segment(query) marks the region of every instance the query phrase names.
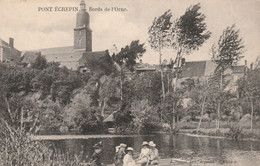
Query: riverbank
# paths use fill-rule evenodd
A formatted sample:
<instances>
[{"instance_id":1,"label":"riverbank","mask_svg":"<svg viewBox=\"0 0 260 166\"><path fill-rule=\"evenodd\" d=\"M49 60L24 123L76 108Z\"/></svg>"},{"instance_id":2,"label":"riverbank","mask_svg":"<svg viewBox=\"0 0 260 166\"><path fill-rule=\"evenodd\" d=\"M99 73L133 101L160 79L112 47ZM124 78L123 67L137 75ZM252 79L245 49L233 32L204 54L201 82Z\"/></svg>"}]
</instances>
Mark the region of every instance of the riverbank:
<instances>
[{"instance_id":1,"label":"riverbank","mask_svg":"<svg viewBox=\"0 0 260 166\"><path fill-rule=\"evenodd\" d=\"M198 130L196 129L181 129L180 128L179 133L184 134L191 136L202 136L216 138L228 138L232 139L232 136L230 132L230 129L226 128L215 129L211 129L213 128L207 129L202 128ZM241 133L238 135L238 139L241 140L256 140L260 141L260 129L253 129L252 131L249 129L242 129Z\"/></svg>"}]
</instances>

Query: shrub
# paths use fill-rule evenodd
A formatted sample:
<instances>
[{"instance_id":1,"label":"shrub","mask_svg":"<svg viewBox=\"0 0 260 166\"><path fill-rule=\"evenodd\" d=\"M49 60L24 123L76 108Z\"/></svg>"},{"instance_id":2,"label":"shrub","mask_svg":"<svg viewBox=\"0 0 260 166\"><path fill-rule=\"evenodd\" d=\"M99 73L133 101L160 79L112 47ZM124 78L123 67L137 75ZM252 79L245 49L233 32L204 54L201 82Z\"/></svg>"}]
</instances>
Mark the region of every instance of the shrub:
<instances>
[{"instance_id":1,"label":"shrub","mask_svg":"<svg viewBox=\"0 0 260 166\"><path fill-rule=\"evenodd\" d=\"M242 131L242 128L238 125L231 125L229 129L229 132L227 134L228 137L232 138L232 140L236 140L237 141L241 135Z\"/></svg>"}]
</instances>

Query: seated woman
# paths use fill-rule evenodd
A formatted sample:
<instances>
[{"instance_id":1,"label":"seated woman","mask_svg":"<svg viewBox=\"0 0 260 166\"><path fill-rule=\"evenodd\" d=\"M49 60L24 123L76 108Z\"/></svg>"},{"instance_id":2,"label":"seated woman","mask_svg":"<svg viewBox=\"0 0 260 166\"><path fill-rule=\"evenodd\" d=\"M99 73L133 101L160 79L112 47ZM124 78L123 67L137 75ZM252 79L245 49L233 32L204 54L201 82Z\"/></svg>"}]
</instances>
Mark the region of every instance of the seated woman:
<instances>
[{"instance_id":1,"label":"seated woman","mask_svg":"<svg viewBox=\"0 0 260 166\"><path fill-rule=\"evenodd\" d=\"M123 159L125 155L125 152L126 144L121 143L120 145L116 147L116 152L114 160L116 162L114 162L116 166L122 166L123 164Z\"/></svg>"},{"instance_id":2,"label":"seated woman","mask_svg":"<svg viewBox=\"0 0 260 166\"><path fill-rule=\"evenodd\" d=\"M95 166L100 166L102 165L101 160L101 156L102 148L101 150L102 144L102 142L100 142L96 144L92 147L94 148L94 152L91 157L89 161L88 165Z\"/></svg>"},{"instance_id":3,"label":"seated woman","mask_svg":"<svg viewBox=\"0 0 260 166\"><path fill-rule=\"evenodd\" d=\"M149 144L150 148L149 155L149 164L152 165L158 165L159 163L159 156L158 149L156 147L156 143L155 145L153 141L150 141Z\"/></svg>"},{"instance_id":4,"label":"seated woman","mask_svg":"<svg viewBox=\"0 0 260 166\"><path fill-rule=\"evenodd\" d=\"M137 161L137 163L142 165L143 166L147 165L149 160L149 146L147 141L144 141L142 145L143 146L141 150L141 152Z\"/></svg>"},{"instance_id":5,"label":"seated woman","mask_svg":"<svg viewBox=\"0 0 260 166\"><path fill-rule=\"evenodd\" d=\"M129 147L127 149L127 153L124 157L123 162L123 166L135 166L136 165L134 160L133 157L133 148Z\"/></svg>"}]
</instances>

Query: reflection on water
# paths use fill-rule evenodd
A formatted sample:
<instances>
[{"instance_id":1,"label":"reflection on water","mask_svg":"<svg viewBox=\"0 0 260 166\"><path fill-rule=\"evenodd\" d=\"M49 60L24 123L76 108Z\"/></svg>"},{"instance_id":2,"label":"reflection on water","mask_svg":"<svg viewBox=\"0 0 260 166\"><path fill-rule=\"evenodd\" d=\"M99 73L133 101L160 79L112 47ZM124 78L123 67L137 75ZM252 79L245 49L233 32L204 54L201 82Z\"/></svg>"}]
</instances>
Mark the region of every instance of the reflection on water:
<instances>
[{"instance_id":1,"label":"reflection on water","mask_svg":"<svg viewBox=\"0 0 260 166\"><path fill-rule=\"evenodd\" d=\"M142 142L145 141L154 141L159 151L161 158L174 157L178 158L182 158L193 161L198 160L210 163L214 162L222 164L231 160L228 158L233 152L240 151L260 151L260 141L234 141L226 139L221 139L202 137L194 137L183 135L181 135L155 134L157 135L153 135L130 137L124 137L89 139L80 139L49 141L53 143L59 149L65 152L70 151L75 154L79 154L82 150L85 155L89 155L92 150L92 146L99 141L103 141L103 163L108 164L113 163L113 159L115 152L115 146L119 145L120 143L124 143L134 148L134 156L138 155L140 151Z\"/></svg>"}]
</instances>

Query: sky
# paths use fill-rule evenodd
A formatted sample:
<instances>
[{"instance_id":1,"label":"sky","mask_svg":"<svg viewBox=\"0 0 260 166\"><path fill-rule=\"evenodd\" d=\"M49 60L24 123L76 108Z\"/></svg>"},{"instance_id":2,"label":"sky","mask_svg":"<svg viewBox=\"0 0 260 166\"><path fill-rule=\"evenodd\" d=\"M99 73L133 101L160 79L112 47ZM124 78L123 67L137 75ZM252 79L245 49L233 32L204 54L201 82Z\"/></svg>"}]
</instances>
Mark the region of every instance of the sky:
<instances>
[{"instance_id":1,"label":"sky","mask_svg":"<svg viewBox=\"0 0 260 166\"><path fill-rule=\"evenodd\" d=\"M224 29L234 23L240 31L240 36L242 37L245 47L244 57L239 64L244 64L245 59L248 61L248 65L253 62L260 54L260 0L85 0L90 17L90 27L92 30L92 51L111 50L115 44L119 50L134 40L140 40L141 43L145 43L145 47L147 50L142 59L144 63L159 64L159 57L158 52L153 51L150 47L148 41L148 29L152 24L153 19L159 16L169 9L172 11L173 16L172 21L184 14L186 9L190 6L200 3L201 7L201 11L206 17L205 22L209 31L212 32L211 37L201 46L199 50L194 52L189 55L185 55L186 61L211 60L209 50L213 44L217 42ZM77 11L39 11L39 8L50 7L79 7L80 0L0 0L0 38L8 42L10 36L14 39L15 47L19 50L28 50L66 46L73 46L73 41L74 29L76 25L76 17ZM175 58L176 54L173 49L164 49L162 58L167 60ZM127 9L123 11L111 11L113 7ZM103 11L89 11L90 8L96 8L103 9ZM104 8L110 8L110 11L105 11Z\"/></svg>"}]
</instances>

